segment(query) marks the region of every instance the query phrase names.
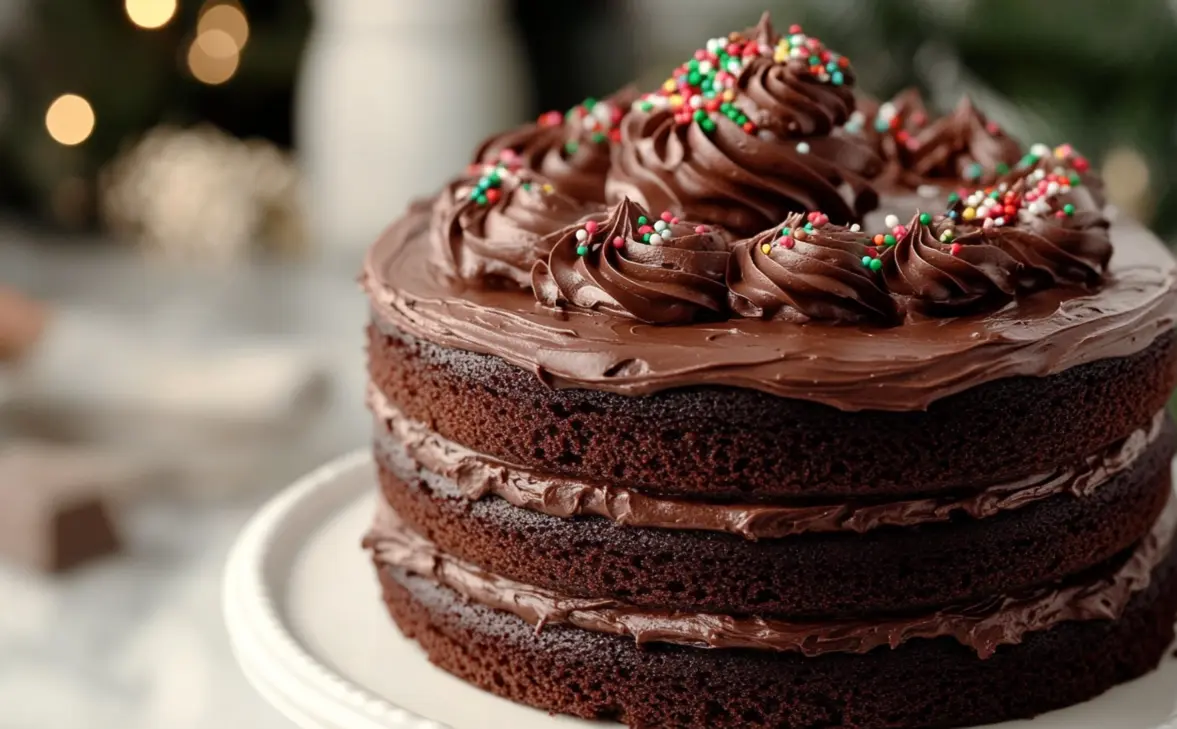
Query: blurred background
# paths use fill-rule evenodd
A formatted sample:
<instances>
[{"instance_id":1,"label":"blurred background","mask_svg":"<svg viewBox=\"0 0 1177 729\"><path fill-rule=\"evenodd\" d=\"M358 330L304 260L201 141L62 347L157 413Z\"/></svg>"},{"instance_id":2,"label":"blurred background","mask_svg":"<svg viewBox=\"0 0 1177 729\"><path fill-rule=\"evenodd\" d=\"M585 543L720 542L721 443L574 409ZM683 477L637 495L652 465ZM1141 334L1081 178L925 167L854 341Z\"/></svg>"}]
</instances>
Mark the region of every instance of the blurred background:
<instances>
[{"instance_id":1,"label":"blurred background","mask_svg":"<svg viewBox=\"0 0 1177 729\"><path fill-rule=\"evenodd\" d=\"M217 610L220 570L233 537L261 501L310 467L366 441L362 339L364 300L355 283L365 247L411 198L432 191L464 164L477 142L491 132L609 92L635 77L650 88L708 37L753 24L766 7L783 27L795 21L853 59L863 90L882 98L917 84L935 109L948 110L965 93L1023 142L1072 143L1100 166L1110 199L1169 237L1176 234L1173 162L1177 154L1177 78L1177 0L894 0L872 3L855 0L534 0L5 0L0 3L0 523L0 564L0 728L286 726L243 682L229 654Z\"/></svg>"}]
</instances>

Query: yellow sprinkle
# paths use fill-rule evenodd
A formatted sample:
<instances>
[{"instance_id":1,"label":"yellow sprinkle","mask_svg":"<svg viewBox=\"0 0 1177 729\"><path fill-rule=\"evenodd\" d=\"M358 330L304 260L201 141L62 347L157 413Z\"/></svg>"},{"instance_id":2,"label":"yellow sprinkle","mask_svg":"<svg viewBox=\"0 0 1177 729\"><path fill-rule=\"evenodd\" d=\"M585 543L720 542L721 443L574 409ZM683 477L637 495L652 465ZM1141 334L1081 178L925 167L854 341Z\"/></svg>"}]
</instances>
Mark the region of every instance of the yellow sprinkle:
<instances>
[{"instance_id":1,"label":"yellow sprinkle","mask_svg":"<svg viewBox=\"0 0 1177 729\"><path fill-rule=\"evenodd\" d=\"M973 207L968 207L963 211L962 216L964 220L973 220L976 216L976 211Z\"/></svg>"},{"instance_id":2,"label":"yellow sprinkle","mask_svg":"<svg viewBox=\"0 0 1177 729\"><path fill-rule=\"evenodd\" d=\"M543 192L550 194L550 193L554 192L554 188L552 184L548 183L543 183L542 188Z\"/></svg>"},{"instance_id":3,"label":"yellow sprinkle","mask_svg":"<svg viewBox=\"0 0 1177 729\"><path fill-rule=\"evenodd\" d=\"M781 63L787 61L789 57L789 52L787 48L778 47L774 53L774 62Z\"/></svg>"},{"instance_id":4,"label":"yellow sprinkle","mask_svg":"<svg viewBox=\"0 0 1177 729\"><path fill-rule=\"evenodd\" d=\"M680 108L683 104L683 97L678 94L674 94L668 97L669 104L671 109L676 109Z\"/></svg>"},{"instance_id":5,"label":"yellow sprinkle","mask_svg":"<svg viewBox=\"0 0 1177 729\"><path fill-rule=\"evenodd\" d=\"M724 91L722 95L723 101L730 102L734 100L735 96L735 92L730 89Z\"/></svg>"},{"instance_id":6,"label":"yellow sprinkle","mask_svg":"<svg viewBox=\"0 0 1177 729\"><path fill-rule=\"evenodd\" d=\"M675 91L677 87L677 85L673 79L667 79L662 86L663 90L669 93Z\"/></svg>"},{"instance_id":7,"label":"yellow sprinkle","mask_svg":"<svg viewBox=\"0 0 1177 729\"><path fill-rule=\"evenodd\" d=\"M769 254L771 250L771 245L767 243L763 243L765 244L762 244L761 249L764 254Z\"/></svg>"},{"instance_id":8,"label":"yellow sprinkle","mask_svg":"<svg viewBox=\"0 0 1177 729\"><path fill-rule=\"evenodd\" d=\"M1066 156L1066 151L1063 146L1060 145L1054 149L1054 156L1058 159L1064 159Z\"/></svg>"}]
</instances>

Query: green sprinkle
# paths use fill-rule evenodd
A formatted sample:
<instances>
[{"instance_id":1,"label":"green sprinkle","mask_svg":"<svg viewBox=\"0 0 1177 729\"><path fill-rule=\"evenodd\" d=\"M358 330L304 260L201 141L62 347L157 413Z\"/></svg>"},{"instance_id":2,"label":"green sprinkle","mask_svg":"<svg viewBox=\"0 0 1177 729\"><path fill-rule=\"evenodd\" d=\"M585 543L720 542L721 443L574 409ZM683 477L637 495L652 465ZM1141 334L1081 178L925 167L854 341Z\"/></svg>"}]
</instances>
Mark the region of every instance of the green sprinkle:
<instances>
[{"instance_id":1,"label":"green sprinkle","mask_svg":"<svg viewBox=\"0 0 1177 729\"><path fill-rule=\"evenodd\" d=\"M886 234L884 237L884 244L888 246L894 246L897 242L896 237L892 234Z\"/></svg>"},{"instance_id":2,"label":"green sprinkle","mask_svg":"<svg viewBox=\"0 0 1177 729\"><path fill-rule=\"evenodd\" d=\"M960 200L960 197L958 193L952 192L947 197L947 201L950 205L954 204Z\"/></svg>"},{"instance_id":3,"label":"green sprinkle","mask_svg":"<svg viewBox=\"0 0 1177 729\"><path fill-rule=\"evenodd\" d=\"M806 224L805 222L804 229L807 231L812 231L814 230L814 226L811 222L807 222Z\"/></svg>"},{"instance_id":4,"label":"green sprinkle","mask_svg":"<svg viewBox=\"0 0 1177 729\"><path fill-rule=\"evenodd\" d=\"M1072 172L1069 176L1070 185L1074 187L1082 185L1082 180L1078 172Z\"/></svg>"},{"instance_id":5,"label":"green sprinkle","mask_svg":"<svg viewBox=\"0 0 1177 729\"><path fill-rule=\"evenodd\" d=\"M874 259L868 255L862 257L861 262L864 267L870 267L871 263Z\"/></svg>"},{"instance_id":6,"label":"green sprinkle","mask_svg":"<svg viewBox=\"0 0 1177 729\"><path fill-rule=\"evenodd\" d=\"M932 221L932 216L927 213L921 213L919 216L919 222L923 225L929 225Z\"/></svg>"},{"instance_id":7,"label":"green sprinkle","mask_svg":"<svg viewBox=\"0 0 1177 729\"><path fill-rule=\"evenodd\" d=\"M1073 216L1075 209L1075 205L1068 203L1063 206L1063 211L1065 215L1069 216Z\"/></svg>"},{"instance_id":8,"label":"green sprinkle","mask_svg":"<svg viewBox=\"0 0 1177 729\"><path fill-rule=\"evenodd\" d=\"M576 153L579 147L579 143L575 140L570 140L565 143L564 148L566 153L571 155Z\"/></svg>"},{"instance_id":9,"label":"green sprinkle","mask_svg":"<svg viewBox=\"0 0 1177 729\"><path fill-rule=\"evenodd\" d=\"M648 223L648 220L646 216L638 216L637 221L638 225L644 225Z\"/></svg>"},{"instance_id":10,"label":"green sprinkle","mask_svg":"<svg viewBox=\"0 0 1177 729\"><path fill-rule=\"evenodd\" d=\"M582 256L586 255L589 251L588 246L582 244L577 247L576 251L577 255Z\"/></svg>"},{"instance_id":11,"label":"green sprinkle","mask_svg":"<svg viewBox=\"0 0 1177 729\"><path fill-rule=\"evenodd\" d=\"M648 244L650 240L652 234L650 233L645 233L642 237L642 242Z\"/></svg>"},{"instance_id":12,"label":"green sprinkle","mask_svg":"<svg viewBox=\"0 0 1177 729\"><path fill-rule=\"evenodd\" d=\"M965 171L965 178L971 180L979 178L982 174L983 170L982 166L978 163L971 163Z\"/></svg>"},{"instance_id":13,"label":"green sprinkle","mask_svg":"<svg viewBox=\"0 0 1177 729\"><path fill-rule=\"evenodd\" d=\"M946 243L951 242L954 238L954 233L950 230L945 230L940 237L940 241Z\"/></svg>"},{"instance_id":14,"label":"green sprinkle","mask_svg":"<svg viewBox=\"0 0 1177 729\"><path fill-rule=\"evenodd\" d=\"M527 190L525 191L530 191L532 187L532 183L530 182L523 182L521 185L522 189Z\"/></svg>"},{"instance_id":15,"label":"green sprinkle","mask_svg":"<svg viewBox=\"0 0 1177 729\"><path fill-rule=\"evenodd\" d=\"M642 101L640 105L640 109L644 112L650 112L653 108L653 103L649 101Z\"/></svg>"},{"instance_id":16,"label":"green sprinkle","mask_svg":"<svg viewBox=\"0 0 1177 729\"><path fill-rule=\"evenodd\" d=\"M709 133L713 132L716 128L716 124L712 119L708 118L709 119L705 119L699 123L704 132Z\"/></svg>"},{"instance_id":17,"label":"green sprinkle","mask_svg":"<svg viewBox=\"0 0 1177 729\"><path fill-rule=\"evenodd\" d=\"M881 259L875 258L870 261L869 268L874 272L878 272L882 267L882 263Z\"/></svg>"},{"instance_id":18,"label":"green sprinkle","mask_svg":"<svg viewBox=\"0 0 1177 729\"><path fill-rule=\"evenodd\" d=\"M1038 162L1040 157L1032 153L1028 153L1019 161L1019 166L1024 167L1028 167Z\"/></svg>"},{"instance_id":19,"label":"green sprinkle","mask_svg":"<svg viewBox=\"0 0 1177 729\"><path fill-rule=\"evenodd\" d=\"M1009 166L1004 163L998 163L995 168L997 173L1000 175L1008 174L1009 170Z\"/></svg>"},{"instance_id":20,"label":"green sprinkle","mask_svg":"<svg viewBox=\"0 0 1177 729\"><path fill-rule=\"evenodd\" d=\"M696 109L693 115L694 120L700 122L707 118L707 114L705 110L701 109Z\"/></svg>"},{"instance_id":21,"label":"green sprinkle","mask_svg":"<svg viewBox=\"0 0 1177 729\"><path fill-rule=\"evenodd\" d=\"M688 84L694 86L698 86L702 80L702 75L697 71L692 71L688 73L687 80Z\"/></svg>"},{"instance_id":22,"label":"green sprinkle","mask_svg":"<svg viewBox=\"0 0 1177 729\"><path fill-rule=\"evenodd\" d=\"M593 142L599 144L604 142L608 138L605 134L601 132L595 132L591 138Z\"/></svg>"},{"instance_id":23,"label":"green sprinkle","mask_svg":"<svg viewBox=\"0 0 1177 729\"><path fill-rule=\"evenodd\" d=\"M480 205L487 205L488 201L487 197L483 194L478 194L475 199L476 203Z\"/></svg>"}]
</instances>

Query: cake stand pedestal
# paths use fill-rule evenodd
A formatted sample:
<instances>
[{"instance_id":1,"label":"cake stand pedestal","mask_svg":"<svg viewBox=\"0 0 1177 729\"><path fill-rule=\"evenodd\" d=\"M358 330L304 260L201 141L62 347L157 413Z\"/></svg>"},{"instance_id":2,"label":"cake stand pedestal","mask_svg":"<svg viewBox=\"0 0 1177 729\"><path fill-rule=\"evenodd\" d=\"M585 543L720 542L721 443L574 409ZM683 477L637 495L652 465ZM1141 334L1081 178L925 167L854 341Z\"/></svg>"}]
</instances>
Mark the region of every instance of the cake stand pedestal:
<instances>
[{"instance_id":1,"label":"cake stand pedestal","mask_svg":"<svg viewBox=\"0 0 1177 729\"><path fill-rule=\"evenodd\" d=\"M416 644L400 635L386 614L375 576L360 543L374 510L377 488L372 461L366 451L349 454L318 469L276 496L248 525L230 555L224 581L223 607L229 635L242 670L258 691L295 724L306 729L605 729L619 725L556 717L503 700L477 689L432 666ZM1044 715L1035 720L994 725L990 729L1177 729L1177 659L1167 657L1158 671L1085 704Z\"/></svg>"}]
</instances>

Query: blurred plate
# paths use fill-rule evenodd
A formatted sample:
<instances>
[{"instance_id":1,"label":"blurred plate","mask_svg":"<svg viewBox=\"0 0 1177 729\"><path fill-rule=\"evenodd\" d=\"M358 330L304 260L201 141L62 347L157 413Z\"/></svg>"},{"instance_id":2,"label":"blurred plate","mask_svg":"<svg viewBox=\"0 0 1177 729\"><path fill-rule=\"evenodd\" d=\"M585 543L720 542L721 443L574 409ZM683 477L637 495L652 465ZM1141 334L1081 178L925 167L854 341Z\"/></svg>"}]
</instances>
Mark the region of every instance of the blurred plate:
<instances>
[{"instance_id":1,"label":"blurred plate","mask_svg":"<svg viewBox=\"0 0 1177 729\"><path fill-rule=\"evenodd\" d=\"M303 478L273 499L249 524L231 553L225 575L223 609L233 648L246 677L267 700L303 729L485 729L492 726L519 729L601 729L618 725L557 717L503 700L473 687L431 665L415 643L404 638L392 624L381 601L379 587L360 542L374 511L377 488L371 456L364 450L338 459ZM1177 729L1177 660L1168 658L1156 672L1087 703L1025 721L993 725L990 729Z\"/></svg>"}]
</instances>

